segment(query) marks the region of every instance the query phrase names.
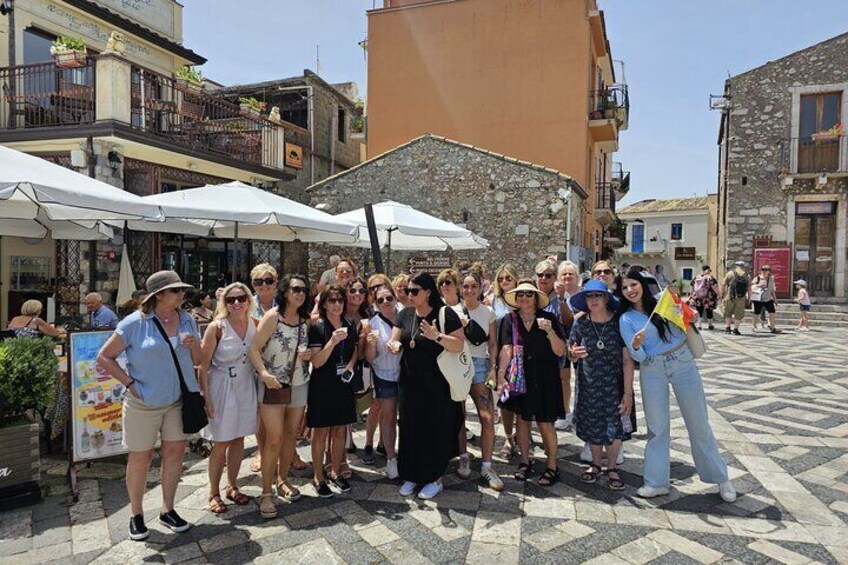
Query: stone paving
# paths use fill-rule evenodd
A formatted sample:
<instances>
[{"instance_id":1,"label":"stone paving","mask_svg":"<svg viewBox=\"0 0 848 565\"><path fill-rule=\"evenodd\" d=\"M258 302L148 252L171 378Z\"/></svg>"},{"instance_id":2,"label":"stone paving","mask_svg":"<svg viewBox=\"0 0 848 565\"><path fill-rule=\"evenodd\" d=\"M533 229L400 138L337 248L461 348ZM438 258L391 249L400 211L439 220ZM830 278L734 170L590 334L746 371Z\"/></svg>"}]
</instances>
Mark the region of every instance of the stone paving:
<instances>
[{"instance_id":1,"label":"stone paving","mask_svg":"<svg viewBox=\"0 0 848 565\"><path fill-rule=\"evenodd\" d=\"M722 503L714 488L696 478L680 413L672 410L672 494L648 501L634 497L641 482L644 428L627 445L623 476L628 488L621 493L580 482L579 441L572 433L560 433L560 465L564 480L548 489L511 480L512 464L497 460L494 467L505 479L506 489L500 494L478 487L479 460L471 480L462 481L449 469L445 491L433 501L400 498L396 483L383 477L380 458L375 467L363 466L355 455L350 458L356 474L350 494L319 500L307 485L302 499L291 505L279 504L280 517L263 522L254 504L243 507L232 505L222 517L205 511L207 497L205 461L192 455L178 492L178 511L195 526L183 535L168 533L157 522L158 489L152 489L144 504L152 534L146 543L126 540L129 513L121 457L80 468L80 502L70 505L62 462L46 462L45 502L26 508L0 512L0 563L31 564L52 561L62 563L404 563L597 563L608 564L677 563L848 563L848 367L848 331L816 329L808 333L752 334L737 337L705 332L711 350L700 363L709 400L712 425L740 496L734 504ZM249 473L245 460L240 485L247 494L260 494L258 477ZM301 473L294 482L305 486L308 477ZM158 471L152 471L149 483L156 484ZM355 434L361 447L362 430ZM308 460L308 446L301 453Z\"/></svg>"}]
</instances>

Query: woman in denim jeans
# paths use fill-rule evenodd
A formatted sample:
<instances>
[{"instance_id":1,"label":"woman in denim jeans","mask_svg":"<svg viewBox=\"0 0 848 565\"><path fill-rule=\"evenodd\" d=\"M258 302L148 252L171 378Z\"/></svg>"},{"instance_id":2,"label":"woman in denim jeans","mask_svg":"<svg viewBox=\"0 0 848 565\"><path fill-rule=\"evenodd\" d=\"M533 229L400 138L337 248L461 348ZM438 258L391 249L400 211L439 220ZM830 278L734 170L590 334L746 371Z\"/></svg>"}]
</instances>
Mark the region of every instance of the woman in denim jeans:
<instances>
[{"instance_id":1,"label":"woman in denim jeans","mask_svg":"<svg viewBox=\"0 0 848 565\"><path fill-rule=\"evenodd\" d=\"M648 289L647 282L640 272L631 269L622 279L621 290L624 297L619 324L620 332L634 359L640 363L640 381L643 406L648 428L648 440L645 452L644 484L636 493L646 499L670 493L670 413L669 383L673 389L688 432L695 466L702 481L719 485L720 497L728 503L736 500L736 492L728 477L726 463L721 459L716 441L708 421L707 406L701 378L693 357L686 344L685 332L658 316L651 316L657 302Z\"/></svg>"}]
</instances>

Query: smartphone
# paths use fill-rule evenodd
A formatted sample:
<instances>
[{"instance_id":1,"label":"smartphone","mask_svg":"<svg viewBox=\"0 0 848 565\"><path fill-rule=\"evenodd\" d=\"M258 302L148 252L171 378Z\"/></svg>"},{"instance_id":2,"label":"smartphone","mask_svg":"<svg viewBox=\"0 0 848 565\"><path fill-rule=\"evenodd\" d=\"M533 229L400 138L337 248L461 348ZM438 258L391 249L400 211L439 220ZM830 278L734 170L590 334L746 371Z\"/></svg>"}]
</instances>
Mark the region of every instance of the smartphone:
<instances>
[{"instance_id":1,"label":"smartphone","mask_svg":"<svg viewBox=\"0 0 848 565\"><path fill-rule=\"evenodd\" d=\"M347 370L342 374L341 379L343 383L348 384L351 382L354 375L352 371Z\"/></svg>"}]
</instances>

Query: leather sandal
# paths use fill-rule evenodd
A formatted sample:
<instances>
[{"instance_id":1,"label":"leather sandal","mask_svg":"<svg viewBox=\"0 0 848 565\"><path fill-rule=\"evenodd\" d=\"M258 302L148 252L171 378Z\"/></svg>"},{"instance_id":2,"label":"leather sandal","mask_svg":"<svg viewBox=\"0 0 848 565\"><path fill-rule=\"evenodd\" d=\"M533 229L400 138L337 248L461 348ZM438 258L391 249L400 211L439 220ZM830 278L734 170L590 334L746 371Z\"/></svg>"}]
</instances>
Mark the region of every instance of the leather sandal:
<instances>
[{"instance_id":1,"label":"leather sandal","mask_svg":"<svg viewBox=\"0 0 848 565\"><path fill-rule=\"evenodd\" d=\"M547 487L553 485L560 477L560 472L559 468L553 469L547 467L537 482L539 486Z\"/></svg>"},{"instance_id":2,"label":"leather sandal","mask_svg":"<svg viewBox=\"0 0 848 565\"><path fill-rule=\"evenodd\" d=\"M295 501L301 498L301 492L297 488L292 486L286 482L281 482L277 484L277 490L278 496L285 501L290 503Z\"/></svg>"},{"instance_id":3,"label":"leather sandal","mask_svg":"<svg viewBox=\"0 0 848 565\"><path fill-rule=\"evenodd\" d=\"M260 514L263 519L271 519L276 518L278 514L274 500L274 493L264 493L259 496L259 504ZM270 500L269 505L265 503Z\"/></svg>"},{"instance_id":4,"label":"leather sandal","mask_svg":"<svg viewBox=\"0 0 848 565\"><path fill-rule=\"evenodd\" d=\"M580 475L581 481L588 484L592 484L597 482L599 476L602 472L601 467L593 463L591 463L586 471Z\"/></svg>"},{"instance_id":5,"label":"leather sandal","mask_svg":"<svg viewBox=\"0 0 848 565\"><path fill-rule=\"evenodd\" d=\"M250 465L250 471L254 473L258 473L261 472L261 457L262 456L259 455L255 456Z\"/></svg>"},{"instance_id":6,"label":"leather sandal","mask_svg":"<svg viewBox=\"0 0 848 565\"><path fill-rule=\"evenodd\" d=\"M615 491L620 491L625 489L625 485L620 476L619 469L615 467L606 470L608 488ZM611 476L614 473L616 477Z\"/></svg>"},{"instance_id":7,"label":"leather sandal","mask_svg":"<svg viewBox=\"0 0 848 565\"><path fill-rule=\"evenodd\" d=\"M228 507L222 500L219 494L214 494L209 497L209 510L214 514L221 514L227 511Z\"/></svg>"},{"instance_id":8,"label":"leather sandal","mask_svg":"<svg viewBox=\"0 0 848 565\"><path fill-rule=\"evenodd\" d=\"M249 503L251 499L250 497L240 492L237 486L227 486L225 490L226 494L226 498L232 501L238 505L245 505Z\"/></svg>"},{"instance_id":9,"label":"leather sandal","mask_svg":"<svg viewBox=\"0 0 848 565\"><path fill-rule=\"evenodd\" d=\"M514 474L514 479L518 481L526 481L528 477L532 475L532 461L527 463L519 463L518 468Z\"/></svg>"}]
</instances>

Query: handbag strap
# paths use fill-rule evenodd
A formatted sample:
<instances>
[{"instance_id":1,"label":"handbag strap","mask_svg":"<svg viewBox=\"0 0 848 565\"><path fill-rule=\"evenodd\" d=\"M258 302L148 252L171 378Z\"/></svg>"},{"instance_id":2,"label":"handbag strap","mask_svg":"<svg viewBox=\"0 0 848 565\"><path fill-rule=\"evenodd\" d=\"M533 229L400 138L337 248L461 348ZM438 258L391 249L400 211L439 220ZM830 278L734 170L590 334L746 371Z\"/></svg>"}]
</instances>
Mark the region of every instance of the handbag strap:
<instances>
[{"instance_id":1,"label":"handbag strap","mask_svg":"<svg viewBox=\"0 0 848 565\"><path fill-rule=\"evenodd\" d=\"M294 381L294 374L296 365L298 358L298 349L301 336L302 328L302 321L299 320L297 328L297 338L295 344L295 350L292 359L290 370L290 374L289 379L290 379L290 383Z\"/></svg>"},{"instance_id":2,"label":"handbag strap","mask_svg":"<svg viewBox=\"0 0 848 565\"><path fill-rule=\"evenodd\" d=\"M185 395L188 391L182 371L173 346L170 341L163 326L155 315L152 317L153 321L169 348L175 366L177 371L180 383L181 391Z\"/></svg>"},{"instance_id":3,"label":"handbag strap","mask_svg":"<svg viewBox=\"0 0 848 565\"><path fill-rule=\"evenodd\" d=\"M512 339L514 347L520 345L519 340L519 334L517 325L519 321L516 313L511 311L512 327Z\"/></svg>"}]
</instances>

